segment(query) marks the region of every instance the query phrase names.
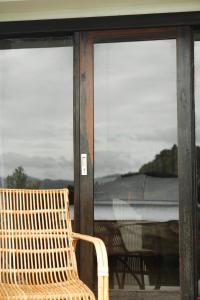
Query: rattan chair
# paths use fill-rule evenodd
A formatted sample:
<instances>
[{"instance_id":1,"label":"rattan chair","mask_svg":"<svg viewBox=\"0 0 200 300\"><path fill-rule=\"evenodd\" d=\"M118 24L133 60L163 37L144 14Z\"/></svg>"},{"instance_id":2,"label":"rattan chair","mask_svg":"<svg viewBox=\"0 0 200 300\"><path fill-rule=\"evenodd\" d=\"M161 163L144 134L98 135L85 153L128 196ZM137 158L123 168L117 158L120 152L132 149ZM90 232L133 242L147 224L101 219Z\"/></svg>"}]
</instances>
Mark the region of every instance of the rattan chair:
<instances>
[{"instance_id":1,"label":"rattan chair","mask_svg":"<svg viewBox=\"0 0 200 300\"><path fill-rule=\"evenodd\" d=\"M28 190L0 189L0 293L0 300L40 300L92 300L96 299L92 291L80 280L78 276L75 252L76 242L80 239L94 244L97 253L98 271L98 300L108 300L108 271L107 254L104 244L100 239L72 232L67 189L51 190Z\"/></svg>"}]
</instances>

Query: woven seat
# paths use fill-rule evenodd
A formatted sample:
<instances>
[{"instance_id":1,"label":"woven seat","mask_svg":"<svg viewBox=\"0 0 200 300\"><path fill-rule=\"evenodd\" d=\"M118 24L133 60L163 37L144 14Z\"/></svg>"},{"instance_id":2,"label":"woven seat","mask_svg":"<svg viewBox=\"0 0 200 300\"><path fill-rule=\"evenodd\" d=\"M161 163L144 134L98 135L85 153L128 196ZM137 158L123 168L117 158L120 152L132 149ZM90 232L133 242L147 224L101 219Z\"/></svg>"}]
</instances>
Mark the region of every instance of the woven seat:
<instances>
[{"instance_id":1,"label":"woven seat","mask_svg":"<svg viewBox=\"0 0 200 300\"><path fill-rule=\"evenodd\" d=\"M35 285L29 286L31 285L3 284L0 285L0 295L1 299L13 299L17 300L19 299L24 300L29 299L33 300L38 299L46 299L50 300L64 299L68 300L81 299L80 296L84 297L83 299L91 300L95 298L93 294L86 285L85 285L79 280L72 280L66 282L60 283L46 284L41 286L39 285Z\"/></svg>"},{"instance_id":2,"label":"woven seat","mask_svg":"<svg viewBox=\"0 0 200 300\"><path fill-rule=\"evenodd\" d=\"M96 299L92 291L79 279L77 269L75 254L76 241L81 239L94 244L96 250L98 266L98 300L108 300L108 273L107 254L103 242L99 239L72 232L69 210L68 195L68 189L52 190L24 190L0 189L0 255L0 300L8 299L17 300L89 300L94 300Z\"/></svg>"}]
</instances>

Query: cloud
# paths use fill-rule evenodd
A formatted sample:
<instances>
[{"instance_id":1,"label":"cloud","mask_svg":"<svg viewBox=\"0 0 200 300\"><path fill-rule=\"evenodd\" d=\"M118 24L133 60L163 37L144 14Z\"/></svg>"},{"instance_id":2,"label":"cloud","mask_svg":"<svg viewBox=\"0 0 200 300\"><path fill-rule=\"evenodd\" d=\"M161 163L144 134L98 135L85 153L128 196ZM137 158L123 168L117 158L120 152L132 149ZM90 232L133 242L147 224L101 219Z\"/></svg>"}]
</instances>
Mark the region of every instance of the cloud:
<instances>
[{"instance_id":1,"label":"cloud","mask_svg":"<svg viewBox=\"0 0 200 300\"><path fill-rule=\"evenodd\" d=\"M168 125L168 127L166 124L166 128L157 128L151 133L153 134L149 134L149 132L144 132L136 135L137 140L140 141L153 142L151 143L157 142L169 144L177 144L177 129L174 125L174 127Z\"/></svg>"},{"instance_id":2,"label":"cloud","mask_svg":"<svg viewBox=\"0 0 200 300\"><path fill-rule=\"evenodd\" d=\"M25 49L7 50L0 53L0 79L1 87L0 94L1 98L0 107L1 125L12 127L14 123L22 127L27 123L38 124L42 127L47 123L55 122L63 124L72 120L73 108L73 67L72 48L69 47L65 48L61 48L29 49Z\"/></svg>"},{"instance_id":3,"label":"cloud","mask_svg":"<svg viewBox=\"0 0 200 300\"><path fill-rule=\"evenodd\" d=\"M95 79L94 102L95 138L96 169L96 173L103 174L119 173L128 171L135 172L144 164L152 160L156 154L165 148L171 148L174 143L177 143L177 116L176 71L176 44L174 40L161 41L135 42L99 44L95 46L95 66L94 73Z\"/></svg>"},{"instance_id":4,"label":"cloud","mask_svg":"<svg viewBox=\"0 0 200 300\"><path fill-rule=\"evenodd\" d=\"M59 47L55 48L13 49L0 51L0 141L2 172L6 174L11 173L13 169L20 165L24 166L29 175L42 178L46 177L53 178L72 178L73 174L72 170L73 150L73 51L72 47Z\"/></svg>"},{"instance_id":5,"label":"cloud","mask_svg":"<svg viewBox=\"0 0 200 300\"><path fill-rule=\"evenodd\" d=\"M110 149L103 150L99 150L95 151L94 170L95 178L107 175L118 174L124 174L130 172L138 172L142 165L153 160L156 154L160 152L164 148L161 148L157 145L152 145L151 143L150 147L146 147L140 148L132 146L130 149L129 145L124 147L124 150L118 148L114 150L108 150Z\"/></svg>"},{"instance_id":6,"label":"cloud","mask_svg":"<svg viewBox=\"0 0 200 300\"><path fill-rule=\"evenodd\" d=\"M108 44L98 45L99 49L97 55L98 59L96 58L97 64L95 68L95 84L94 97L95 101L94 105L95 109L95 128L109 126L108 131L115 127L117 131L124 128L126 132L126 127L131 128L135 131L140 130L146 131L148 126L153 131L160 124L176 124L176 116L177 112L176 103L176 52L174 41L153 41L151 42L125 43Z\"/></svg>"},{"instance_id":7,"label":"cloud","mask_svg":"<svg viewBox=\"0 0 200 300\"><path fill-rule=\"evenodd\" d=\"M30 156L19 153L9 152L0 156L1 170L2 176L4 177L8 175L13 173L14 169L22 165L26 173L30 176L42 179L46 178L55 179L73 179L73 160L70 160L63 156L56 157L40 156Z\"/></svg>"},{"instance_id":8,"label":"cloud","mask_svg":"<svg viewBox=\"0 0 200 300\"><path fill-rule=\"evenodd\" d=\"M125 173L131 170L131 164L133 163L130 159L129 154L127 155L124 153L120 153L117 151L96 151L95 154L94 168L95 172L95 177L99 177L112 174L121 173L119 174Z\"/></svg>"},{"instance_id":9,"label":"cloud","mask_svg":"<svg viewBox=\"0 0 200 300\"><path fill-rule=\"evenodd\" d=\"M160 41L95 44L94 95L95 94L95 169L96 174L107 175L113 173L136 171L144 163L153 159L154 155L175 142L176 135L176 58L175 41L168 40ZM0 140L2 172L11 173L15 167L22 164L30 176L68 179L73 178L73 49L69 47L61 47L59 48L44 48L5 50L0 52Z\"/></svg>"}]
</instances>

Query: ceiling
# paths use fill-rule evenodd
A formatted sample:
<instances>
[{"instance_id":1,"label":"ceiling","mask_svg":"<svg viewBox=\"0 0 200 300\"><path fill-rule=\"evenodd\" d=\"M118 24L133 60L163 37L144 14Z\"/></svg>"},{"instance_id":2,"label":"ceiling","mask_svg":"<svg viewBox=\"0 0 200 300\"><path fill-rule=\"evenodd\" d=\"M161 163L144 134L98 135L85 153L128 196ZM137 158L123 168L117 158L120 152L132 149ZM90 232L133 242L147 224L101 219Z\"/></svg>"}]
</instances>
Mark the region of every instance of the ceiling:
<instances>
[{"instance_id":1,"label":"ceiling","mask_svg":"<svg viewBox=\"0 0 200 300\"><path fill-rule=\"evenodd\" d=\"M0 0L0 21L25 20L67 18L98 16L121 15L142 14L153 13L170 12L193 11L200 11L200 0L150 0L23 0L25 1L17 0Z\"/></svg>"}]
</instances>

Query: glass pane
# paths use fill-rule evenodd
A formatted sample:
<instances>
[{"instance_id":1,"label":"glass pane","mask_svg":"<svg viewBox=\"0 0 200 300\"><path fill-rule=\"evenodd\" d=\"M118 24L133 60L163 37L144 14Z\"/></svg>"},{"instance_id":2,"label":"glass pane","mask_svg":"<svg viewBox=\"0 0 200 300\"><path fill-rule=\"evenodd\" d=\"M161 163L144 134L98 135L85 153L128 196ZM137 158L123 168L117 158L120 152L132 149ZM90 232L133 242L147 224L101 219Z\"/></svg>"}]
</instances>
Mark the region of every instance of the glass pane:
<instances>
[{"instance_id":1,"label":"glass pane","mask_svg":"<svg viewBox=\"0 0 200 300\"><path fill-rule=\"evenodd\" d=\"M196 131L196 146L197 172L197 176L196 174L197 180L197 189L198 201L200 204L200 41L195 41L194 47L194 51L195 55L194 54L195 72L195 111ZM198 293L200 296L200 227L198 229L198 235L197 248L198 254L197 252L198 262ZM198 216L198 226L200 226L200 213L199 210L197 214Z\"/></svg>"},{"instance_id":2,"label":"glass pane","mask_svg":"<svg viewBox=\"0 0 200 300\"><path fill-rule=\"evenodd\" d=\"M149 41L97 44L94 48L94 123L95 145L95 159L94 220L95 235L101 237L105 242L109 253L110 289L140 290L145 289L163 289L170 290L177 289L179 285L179 262L178 189L177 154L177 119L176 96L176 44L175 40Z\"/></svg>"},{"instance_id":3,"label":"glass pane","mask_svg":"<svg viewBox=\"0 0 200 300\"><path fill-rule=\"evenodd\" d=\"M73 156L73 50L72 43L67 39L61 39L33 40L9 40L1 43L0 58L0 166L1 186L15 187L20 188L26 187L33 188L56 188L69 187L71 192L71 202L73 199L73 183L74 179Z\"/></svg>"}]
</instances>

